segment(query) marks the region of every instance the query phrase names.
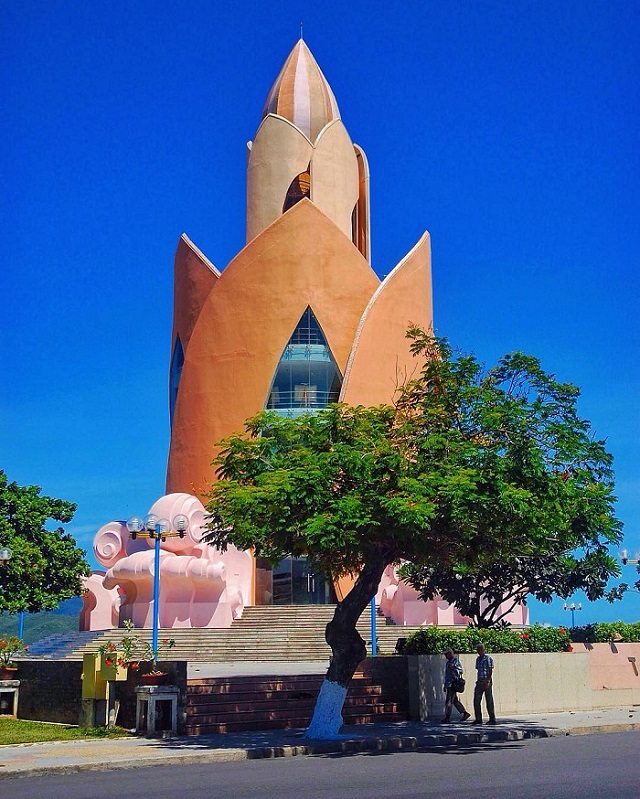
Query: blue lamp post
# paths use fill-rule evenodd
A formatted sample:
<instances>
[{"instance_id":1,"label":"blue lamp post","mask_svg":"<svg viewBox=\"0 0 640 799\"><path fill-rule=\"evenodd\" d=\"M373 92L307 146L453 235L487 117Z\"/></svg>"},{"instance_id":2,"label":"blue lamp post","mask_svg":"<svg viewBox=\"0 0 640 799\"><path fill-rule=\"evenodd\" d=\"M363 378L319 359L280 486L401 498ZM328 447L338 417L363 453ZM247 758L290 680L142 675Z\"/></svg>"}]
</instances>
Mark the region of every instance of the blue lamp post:
<instances>
[{"instance_id":1,"label":"blue lamp post","mask_svg":"<svg viewBox=\"0 0 640 799\"><path fill-rule=\"evenodd\" d=\"M636 565L640 563L640 551L635 551L635 558L630 558L628 549L622 549L619 553L619 558L623 565Z\"/></svg>"},{"instance_id":2,"label":"blue lamp post","mask_svg":"<svg viewBox=\"0 0 640 799\"><path fill-rule=\"evenodd\" d=\"M133 516L127 521L126 525L132 539L141 538L150 538L154 540L153 605L152 628L152 638L151 647L155 657L158 651L159 615L160 585L160 556L161 542L167 538L179 536L181 539L185 536L188 525L188 518L182 514L178 514L173 520L173 531L171 522L165 518L159 518L154 514L149 514L143 518Z\"/></svg>"},{"instance_id":3,"label":"blue lamp post","mask_svg":"<svg viewBox=\"0 0 640 799\"><path fill-rule=\"evenodd\" d=\"M370 609L371 647L371 654L373 658L377 655L377 646L376 609L376 598L374 594L370 602Z\"/></svg>"},{"instance_id":4,"label":"blue lamp post","mask_svg":"<svg viewBox=\"0 0 640 799\"><path fill-rule=\"evenodd\" d=\"M571 612L571 628L574 629L575 627L575 611L581 611L582 607L581 603L576 604L572 602L570 605L564 604L563 610Z\"/></svg>"}]
</instances>

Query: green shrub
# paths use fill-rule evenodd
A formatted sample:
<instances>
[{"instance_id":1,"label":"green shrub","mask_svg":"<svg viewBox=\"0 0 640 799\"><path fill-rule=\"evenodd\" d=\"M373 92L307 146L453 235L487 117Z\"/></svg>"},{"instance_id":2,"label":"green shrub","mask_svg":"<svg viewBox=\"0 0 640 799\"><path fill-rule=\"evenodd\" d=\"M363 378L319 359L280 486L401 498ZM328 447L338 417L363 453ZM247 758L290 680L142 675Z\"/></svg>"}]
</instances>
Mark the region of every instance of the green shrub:
<instances>
[{"instance_id":1,"label":"green shrub","mask_svg":"<svg viewBox=\"0 0 640 799\"><path fill-rule=\"evenodd\" d=\"M640 622L630 623L619 621L607 623L603 622L588 625L576 628L571 631L573 640L577 642L603 643L610 642L614 639L623 642L640 642Z\"/></svg>"},{"instance_id":2,"label":"green shrub","mask_svg":"<svg viewBox=\"0 0 640 799\"><path fill-rule=\"evenodd\" d=\"M522 630L506 629L502 630L474 628L470 627L463 630L444 629L433 626L423 628L408 637L401 653L406 655L441 654L446 647L450 647L457 653L475 653L478 644L483 643L489 653L510 652L548 652L571 651L571 635L566 628L543 627L537 624Z\"/></svg>"}]
</instances>

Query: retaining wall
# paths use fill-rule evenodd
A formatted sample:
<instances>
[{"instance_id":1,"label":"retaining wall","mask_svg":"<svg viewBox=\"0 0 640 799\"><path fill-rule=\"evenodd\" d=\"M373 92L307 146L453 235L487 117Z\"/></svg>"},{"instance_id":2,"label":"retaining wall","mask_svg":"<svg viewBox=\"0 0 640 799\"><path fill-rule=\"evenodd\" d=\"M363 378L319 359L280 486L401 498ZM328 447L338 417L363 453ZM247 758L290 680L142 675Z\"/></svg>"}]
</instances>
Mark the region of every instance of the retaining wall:
<instances>
[{"instance_id":1,"label":"retaining wall","mask_svg":"<svg viewBox=\"0 0 640 799\"><path fill-rule=\"evenodd\" d=\"M83 717L82 696L82 663L75 661L31 661L20 659L17 677L20 681L18 717L24 719L78 725ZM115 688L115 698L119 703L117 726L130 729L134 728L136 719L136 703L135 688L141 683L137 673L130 670L126 681L111 683ZM186 679L187 663L182 661L170 661L157 664L170 674L169 682L178 685L180 692L178 703L178 731L183 733L185 724L186 690Z\"/></svg>"},{"instance_id":2,"label":"retaining wall","mask_svg":"<svg viewBox=\"0 0 640 799\"><path fill-rule=\"evenodd\" d=\"M640 644L574 644L572 653L501 653L491 654L495 664L493 690L497 716L502 716L577 710L584 710L640 704ZM442 717L444 707L443 683L445 658L439 655L409 656L408 673L411 718L422 720ZM462 654L458 655L463 667L467 686L460 698L469 712L473 712L473 692L475 681L475 654Z\"/></svg>"}]
</instances>

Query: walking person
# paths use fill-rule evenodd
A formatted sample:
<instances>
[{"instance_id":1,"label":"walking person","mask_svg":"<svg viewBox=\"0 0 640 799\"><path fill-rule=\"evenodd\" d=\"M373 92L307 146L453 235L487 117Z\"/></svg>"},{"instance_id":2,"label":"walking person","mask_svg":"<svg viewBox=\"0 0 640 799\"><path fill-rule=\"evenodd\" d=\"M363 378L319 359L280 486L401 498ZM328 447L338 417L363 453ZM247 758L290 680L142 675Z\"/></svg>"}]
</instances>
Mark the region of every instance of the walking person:
<instances>
[{"instance_id":1,"label":"walking person","mask_svg":"<svg viewBox=\"0 0 640 799\"><path fill-rule=\"evenodd\" d=\"M477 649L478 657L477 655L475 667L477 671L477 679L474 692L474 708L475 720L471 723L476 724L482 724L482 710L481 705L483 694L485 698L488 716L488 724L497 724L495 716L494 702L492 690L492 678L494 667L493 659L485 652L485 648L483 644L478 644Z\"/></svg>"},{"instance_id":2,"label":"walking person","mask_svg":"<svg viewBox=\"0 0 640 799\"><path fill-rule=\"evenodd\" d=\"M461 702L458 697L463 671L461 664L459 660L451 648L447 647L443 652L446 659L444 680L445 700L445 709L442 723L448 723L450 720L452 705L461 715L461 721L466 721L470 716Z\"/></svg>"}]
</instances>

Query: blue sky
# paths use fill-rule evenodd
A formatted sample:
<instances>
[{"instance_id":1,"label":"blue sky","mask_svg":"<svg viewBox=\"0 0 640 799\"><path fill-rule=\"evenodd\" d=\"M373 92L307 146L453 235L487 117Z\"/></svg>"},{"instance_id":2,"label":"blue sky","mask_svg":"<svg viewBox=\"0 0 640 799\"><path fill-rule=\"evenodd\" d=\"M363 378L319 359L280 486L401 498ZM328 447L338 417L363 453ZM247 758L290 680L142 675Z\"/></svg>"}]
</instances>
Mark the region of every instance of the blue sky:
<instances>
[{"instance_id":1,"label":"blue sky","mask_svg":"<svg viewBox=\"0 0 640 799\"><path fill-rule=\"evenodd\" d=\"M368 156L371 172L373 266L386 275L427 229L432 239L436 331L490 364L504 352L520 349L540 357L545 368L582 387L580 410L615 456L618 502L628 548L640 548L638 269L640 264L638 108L640 17L636 0L385 2L184 2L47 0L0 1L2 182L3 319L0 463L12 481L41 485L45 493L79 503L70 531L89 550L94 532L107 521L145 512L163 492L169 432L167 386L172 306L172 260L183 231L222 269L244 245L246 141L254 137L268 90L304 25L304 37L334 90L347 130ZM614 605L586 603L576 622L640 618L640 594ZM560 599L549 606L532 605L533 621L569 623Z\"/></svg>"}]
</instances>

